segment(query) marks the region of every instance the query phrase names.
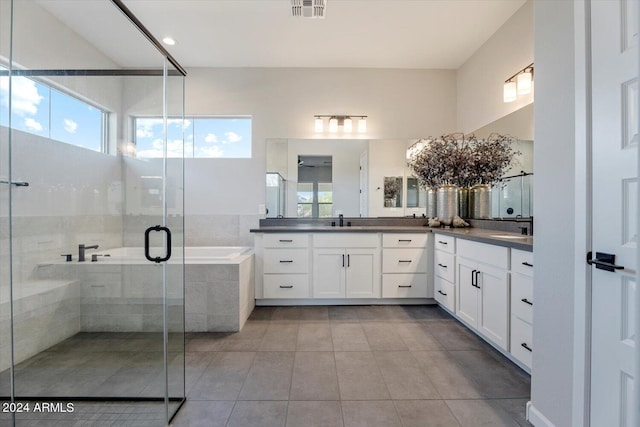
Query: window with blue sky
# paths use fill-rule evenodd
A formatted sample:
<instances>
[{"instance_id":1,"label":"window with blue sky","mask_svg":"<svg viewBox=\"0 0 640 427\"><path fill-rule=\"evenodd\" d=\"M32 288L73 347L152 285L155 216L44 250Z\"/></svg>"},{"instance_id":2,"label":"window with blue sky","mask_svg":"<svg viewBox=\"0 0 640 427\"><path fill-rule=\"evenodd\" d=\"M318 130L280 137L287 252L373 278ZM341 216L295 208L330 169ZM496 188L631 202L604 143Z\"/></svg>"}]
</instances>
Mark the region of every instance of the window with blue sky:
<instances>
[{"instance_id":1,"label":"window with blue sky","mask_svg":"<svg viewBox=\"0 0 640 427\"><path fill-rule=\"evenodd\" d=\"M11 125L13 129L22 131L96 151L102 151L104 134L103 129L105 112L75 97L53 88L48 85L30 78L15 75L12 80L12 96ZM0 76L0 125L9 126L9 76ZM0 71L7 71L5 67L0 67Z\"/></svg>"},{"instance_id":2,"label":"window with blue sky","mask_svg":"<svg viewBox=\"0 0 640 427\"><path fill-rule=\"evenodd\" d=\"M252 145L251 134L251 117L187 117L184 121L177 119L168 119L167 126L167 157L179 157L183 155L182 131L184 131L184 158L250 158ZM163 157L163 122L161 118L151 118L137 117L135 121L136 156L142 158Z\"/></svg>"}]
</instances>

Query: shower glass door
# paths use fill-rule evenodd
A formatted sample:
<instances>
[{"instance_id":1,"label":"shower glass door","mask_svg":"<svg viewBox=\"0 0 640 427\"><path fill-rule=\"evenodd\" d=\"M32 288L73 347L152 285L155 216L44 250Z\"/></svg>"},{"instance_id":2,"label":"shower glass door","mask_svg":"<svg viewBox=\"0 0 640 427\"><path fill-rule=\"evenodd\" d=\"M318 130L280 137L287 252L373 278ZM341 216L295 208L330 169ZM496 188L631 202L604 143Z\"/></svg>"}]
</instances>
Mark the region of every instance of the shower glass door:
<instances>
[{"instance_id":1,"label":"shower glass door","mask_svg":"<svg viewBox=\"0 0 640 427\"><path fill-rule=\"evenodd\" d=\"M184 400L183 130L184 74L125 15L118 1L103 0L87 2L68 1L46 2L0 0L0 401L11 403L14 410L29 405L30 410L0 413L0 425L104 425L110 421L126 425L165 426ZM144 118L150 126L137 128L136 121Z\"/></svg>"}]
</instances>

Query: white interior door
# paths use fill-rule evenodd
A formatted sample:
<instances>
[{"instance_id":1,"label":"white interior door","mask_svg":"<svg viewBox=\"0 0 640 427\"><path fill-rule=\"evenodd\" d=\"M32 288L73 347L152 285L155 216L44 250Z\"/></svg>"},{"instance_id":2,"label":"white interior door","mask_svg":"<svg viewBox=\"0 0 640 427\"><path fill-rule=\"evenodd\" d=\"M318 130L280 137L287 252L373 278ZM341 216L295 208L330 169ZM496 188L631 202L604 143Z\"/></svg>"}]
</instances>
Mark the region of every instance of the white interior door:
<instances>
[{"instance_id":1,"label":"white interior door","mask_svg":"<svg viewBox=\"0 0 640 427\"><path fill-rule=\"evenodd\" d=\"M592 46L593 178L592 185L593 221L592 238L593 258L606 259L595 252L615 254L615 259L608 262L625 268L608 270L592 267L592 305L591 396L590 409L592 426L632 426L633 401L635 320L637 221L638 213L638 168L637 157L638 135L638 95L637 0L591 0Z\"/></svg>"}]
</instances>

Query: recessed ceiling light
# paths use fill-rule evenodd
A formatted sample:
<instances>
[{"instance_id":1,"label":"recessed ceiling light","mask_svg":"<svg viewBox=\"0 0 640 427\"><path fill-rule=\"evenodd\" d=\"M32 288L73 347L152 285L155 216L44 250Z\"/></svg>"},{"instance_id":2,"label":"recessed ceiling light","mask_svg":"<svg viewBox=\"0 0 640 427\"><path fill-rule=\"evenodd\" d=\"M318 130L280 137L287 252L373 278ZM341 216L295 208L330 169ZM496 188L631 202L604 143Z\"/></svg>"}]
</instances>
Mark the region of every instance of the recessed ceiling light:
<instances>
[{"instance_id":1,"label":"recessed ceiling light","mask_svg":"<svg viewBox=\"0 0 640 427\"><path fill-rule=\"evenodd\" d=\"M170 37L166 37L161 40L167 45L172 46L176 43L174 39Z\"/></svg>"}]
</instances>

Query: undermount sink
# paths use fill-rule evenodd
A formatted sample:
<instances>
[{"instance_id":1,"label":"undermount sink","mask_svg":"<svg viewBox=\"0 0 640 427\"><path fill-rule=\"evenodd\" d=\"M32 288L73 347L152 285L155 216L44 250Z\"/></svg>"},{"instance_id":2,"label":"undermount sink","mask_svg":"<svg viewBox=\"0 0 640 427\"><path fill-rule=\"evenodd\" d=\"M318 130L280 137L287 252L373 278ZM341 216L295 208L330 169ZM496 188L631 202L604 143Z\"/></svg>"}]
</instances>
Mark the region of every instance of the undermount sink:
<instances>
[{"instance_id":1,"label":"undermount sink","mask_svg":"<svg viewBox=\"0 0 640 427\"><path fill-rule=\"evenodd\" d=\"M524 235L519 235L501 234L494 234L489 236L492 237L506 239L513 239L515 240L532 238L532 236Z\"/></svg>"}]
</instances>

